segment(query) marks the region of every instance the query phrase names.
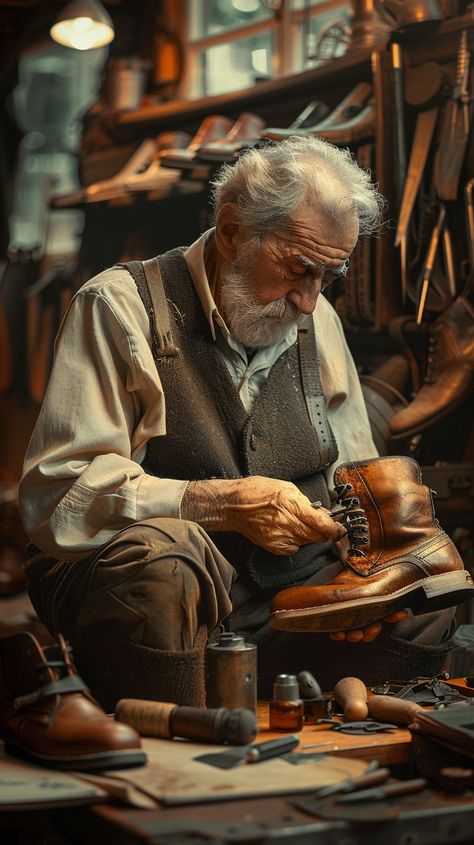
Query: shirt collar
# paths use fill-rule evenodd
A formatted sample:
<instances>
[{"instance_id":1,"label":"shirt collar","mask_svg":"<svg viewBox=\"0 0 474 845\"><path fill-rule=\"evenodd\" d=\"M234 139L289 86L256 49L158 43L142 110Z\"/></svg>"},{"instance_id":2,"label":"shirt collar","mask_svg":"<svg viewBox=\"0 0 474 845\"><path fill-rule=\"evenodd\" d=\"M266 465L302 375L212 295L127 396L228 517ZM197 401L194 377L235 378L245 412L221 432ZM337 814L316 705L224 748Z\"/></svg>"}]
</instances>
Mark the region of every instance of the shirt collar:
<instances>
[{"instance_id":1,"label":"shirt collar","mask_svg":"<svg viewBox=\"0 0 474 845\"><path fill-rule=\"evenodd\" d=\"M214 227L208 230L184 252L184 257L203 311L209 324L213 339L216 341L215 322L219 324L222 328L226 330L224 321L219 313L213 297L211 293L206 271L204 260L204 251L207 241L214 233Z\"/></svg>"}]
</instances>

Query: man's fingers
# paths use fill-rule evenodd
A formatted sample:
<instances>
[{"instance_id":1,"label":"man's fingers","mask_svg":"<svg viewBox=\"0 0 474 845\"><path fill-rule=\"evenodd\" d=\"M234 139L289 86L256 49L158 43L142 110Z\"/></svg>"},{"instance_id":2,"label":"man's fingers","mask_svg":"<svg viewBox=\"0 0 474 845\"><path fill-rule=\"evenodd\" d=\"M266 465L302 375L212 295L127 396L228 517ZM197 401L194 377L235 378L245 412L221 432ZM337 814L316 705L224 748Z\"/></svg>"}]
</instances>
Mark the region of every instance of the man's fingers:
<instances>
[{"instance_id":1,"label":"man's fingers","mask_svg":"<svg viewBox=\"0 0 474 845\"><path fill-rule=\"evenodd\" d=\"M361 641L363 638L363 631L361 630L355 629L357 630L352 630L347 632L346 639L350 642L356 643Z\"/></svg>"},{"instance_id":2,"label":"man's fingers","mask_svg":"<svg viewBox=\"0 0 474 845\"><path fill-rule=\"evenodd\" d=\"M365 627L364 626L362 640L367 643L373 641L379 634L382 629L382 622L377 622Z\"/></svg>"},{"instance_id":3,"label":"man's fingers","mask_svg":"<svg viewBox=\"0 0 474 845\"><path fill-rule=\"evenodd\" d=\"M304 509L299 515L300 519L309 530L308 533L309 535L316 532L325 536L328 540L337 541L347 534L346 528L341 524L333 520L329 511L325 508L313 508L309 507Z\"/></svg>"},{"instance_id":4,"label":"man's fingers","mask_svg":"<svg viewBox=\"0 0 474 845\"><path fill-rule=\"evenodd\" d=\"M341 631L337 632L331 632L329 636L332 640L339 641L344 641L346 637L346 636L345 632Z\"/></svg>"},{"instance_id":5,"label":"man's fingers","mask_svg":"<svg viewBox=\"0 0 474 845\"><path fill-rule=\"evenodd\" d=\"M353 643L362 642L368 643L373 641L380 633L382 629L382 621L378 621L362 628L348 631L341 631L329 633L330 638L335 641L342 641L346 640ZM398 611L384 617L383 622L395 623L404 620L408 615L408 611Z\"/></svg>"},{"instance_id":6,"label":"man's fingers","mask_svg":"<svg viewBox=\"0 0 474 845\"><path fill-rule=\"evenodd\" d=\"M383 618L383 622L394 623L401 621L407 618L409 612L405 611L399 611L388 615Z\"/></svg>"}]
</instances>

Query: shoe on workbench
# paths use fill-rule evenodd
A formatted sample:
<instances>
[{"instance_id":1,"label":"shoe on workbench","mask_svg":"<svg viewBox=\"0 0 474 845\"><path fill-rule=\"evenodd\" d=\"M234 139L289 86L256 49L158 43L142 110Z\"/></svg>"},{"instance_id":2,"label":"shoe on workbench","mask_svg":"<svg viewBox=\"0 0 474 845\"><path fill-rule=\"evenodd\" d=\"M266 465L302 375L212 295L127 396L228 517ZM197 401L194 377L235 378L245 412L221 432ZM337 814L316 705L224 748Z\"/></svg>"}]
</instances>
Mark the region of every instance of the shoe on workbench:
<instances>
[{"instance_id":1,"label":"shoe on workbench","mask_svg":"<svg viewBox=\"0 0 474 845\"><path fill-rule=\"evenodd\" d=\"M335 489L346 512L345 520L351 545L345 567L327 584L289 587L278 593L272 600L270 622L272 627L284 630L307 632L332 632L359 628L371 624L396 611L411 609L415 615L451 607L474 597L474 584L449 536L441 529L435 517L430 489L422 483L420 467L412 458L405 456L389 456L339 465L334 474Z\"/></svg>"},{"instance_id":2,"label":"shoe on workbench","mask_svg":"<svg viewBox=\"0 0 474 845\"><path fill-rule=\"evenodd\" d=\"M53 645L42 647L31 633L22 632L0 640L0 737L4 740L7 753L50 768L84 771L126 768L143 765L147 758L141 747L140 737L133 728L110 719L94 699L75 669L69 647L61 635Z\"/></svg>"}]
</instances>

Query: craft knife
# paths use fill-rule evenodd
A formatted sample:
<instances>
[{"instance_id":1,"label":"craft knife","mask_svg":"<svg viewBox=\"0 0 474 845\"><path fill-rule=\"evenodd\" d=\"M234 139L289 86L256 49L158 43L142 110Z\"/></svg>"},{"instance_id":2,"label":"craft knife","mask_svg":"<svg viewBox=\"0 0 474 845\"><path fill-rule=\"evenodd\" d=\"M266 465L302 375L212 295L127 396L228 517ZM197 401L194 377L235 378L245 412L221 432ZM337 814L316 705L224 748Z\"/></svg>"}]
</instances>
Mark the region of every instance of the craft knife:
<instances>
[{"instance_id":1,"label":"craft knife","mask_svg":"<svg viewBox=\"0 0 474 845\"><path fill-rule=\"evenodd\" d=\"M256 744L248 745L241 748L237 748L227 751L200 755L194 758L194 760L218 767L218 768L227 769L246 763L256 763L276 757L281 756L291 751L299 744L300 740L292 734L281 738L271 740Z\"/></svg>"}]
</instances>

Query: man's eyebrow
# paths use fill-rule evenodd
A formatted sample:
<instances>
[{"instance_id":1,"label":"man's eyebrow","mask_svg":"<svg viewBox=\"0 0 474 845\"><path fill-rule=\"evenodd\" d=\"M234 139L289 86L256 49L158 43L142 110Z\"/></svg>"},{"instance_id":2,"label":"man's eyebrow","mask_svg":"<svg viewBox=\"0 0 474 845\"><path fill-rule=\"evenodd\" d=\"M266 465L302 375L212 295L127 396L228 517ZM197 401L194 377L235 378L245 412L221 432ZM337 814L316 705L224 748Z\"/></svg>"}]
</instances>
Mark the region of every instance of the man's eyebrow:
<instances>
[{"instance_id":1,"label":"man's eyebrow","mask_svg":"<svg viewBox=\"0 0 474 845\"><path fill-rule=\"evenodd\" d=\"M306 256L301 254L296 256L298 261L307 269L314 273L320 271L323 266L320 262L316 262Z\"/></svg>"},{"instance_id":2,"label":"man's eyebrow","mask_svg":"<svg viewBox=\"0 0 474 845\"><path fill-rule=\"evenodd\" d=\"M342 262L339 267L334 267L332 266L329 268L321 262L316 262L304 255L301 254L297 256L297 260L307 269L311 272L315 274L321 271L324 271L330 269L332 274L336 276L346 276L349 266L349 258Z\"/></svg>"}]
</instances>

